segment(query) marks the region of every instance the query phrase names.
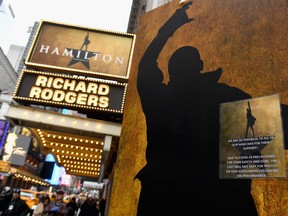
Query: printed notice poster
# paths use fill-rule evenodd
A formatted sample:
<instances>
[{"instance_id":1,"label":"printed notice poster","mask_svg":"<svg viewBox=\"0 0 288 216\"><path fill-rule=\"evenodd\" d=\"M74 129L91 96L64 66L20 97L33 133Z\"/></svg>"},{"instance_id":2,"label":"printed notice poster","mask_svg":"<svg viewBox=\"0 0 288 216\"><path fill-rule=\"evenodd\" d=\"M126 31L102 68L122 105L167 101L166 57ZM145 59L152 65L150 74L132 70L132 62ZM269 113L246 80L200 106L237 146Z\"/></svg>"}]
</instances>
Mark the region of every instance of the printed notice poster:
<instances>
[{"instance_id":1,"label":"printed notice poster","mask_svg":"<svg viewBox=\"0 0 288 216\"><path fill-rule=\"evenodd\" d=\"M220 171L219 175L220 179L243 178L255 178L286 177L285 166L285 155L283 135L281 112L279 97L278 95L273 95L262 97L228 103L224 103L220 105L220 126L221 130L220 145Z\"/></svg>"}]
</instances>

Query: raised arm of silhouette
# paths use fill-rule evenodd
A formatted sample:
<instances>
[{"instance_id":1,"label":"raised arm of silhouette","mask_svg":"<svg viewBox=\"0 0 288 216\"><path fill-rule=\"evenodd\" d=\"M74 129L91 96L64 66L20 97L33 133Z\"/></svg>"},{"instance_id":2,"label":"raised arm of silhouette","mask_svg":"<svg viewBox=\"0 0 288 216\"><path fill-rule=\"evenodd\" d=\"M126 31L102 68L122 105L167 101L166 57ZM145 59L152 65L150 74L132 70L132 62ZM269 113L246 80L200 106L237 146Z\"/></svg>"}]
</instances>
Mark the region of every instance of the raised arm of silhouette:
<instances>
[{"instance_id":1,"label":"raised arm of silhouette","mask_svg":"<svg viewBox=\"0 0 288 216\"><path fill-rule=\"evenodd\" d=\"M167 85L163 84L163 74L157 65L157 61L160 53L168 40L177 29L193 20L187 16L186 11L192 3L191 1L176 11L159 30L158 33L145 52L140 62L138 70L138 81L137 85L142 105L142 108L146 116L147 132L147 141L148 141L146 153L146 157L148 164L137 176L138 179L144 172L146 169L145 176L149 179L148 175L155 177L163 178L166 171L163 167L167 165L164 164L169 160L172 148L168 144L172 142L167 142L167 138L166 134L170 131L168 128L172 119L168 120L166 117L170 114L171 109L166 109L168 105L167 102L169 97L167 90ZM165 124L165 119L170 123ZM153 172L147 171L153 169ZM165 112L161 113L165 108Z\"/></svg>"},{"instance_id":2,"label":"raised arm of silhouette","mask_svg":"<svg viewBox=\"0 0 288 216\"><path fill-rule=\"evenodd\" d=\"M157 93L159 89L162 85L163 79L163 73L159 68L157 64L157 60L161 51L165 45L168 39L172 36L175 31L185 24L190 22L194 19L187 17L186 11L193 2L189 2L181 8L177 10L169 19L159 30L157 36L153 40L145 52L140 62L138 70L138 84L137 82L138 91L144 103L141 104L145 106L145 101L148 97L150 99L158 96L154 94L157 88ZM149 79L145 78L149 76Z\"/></svg>"}]
</instances>

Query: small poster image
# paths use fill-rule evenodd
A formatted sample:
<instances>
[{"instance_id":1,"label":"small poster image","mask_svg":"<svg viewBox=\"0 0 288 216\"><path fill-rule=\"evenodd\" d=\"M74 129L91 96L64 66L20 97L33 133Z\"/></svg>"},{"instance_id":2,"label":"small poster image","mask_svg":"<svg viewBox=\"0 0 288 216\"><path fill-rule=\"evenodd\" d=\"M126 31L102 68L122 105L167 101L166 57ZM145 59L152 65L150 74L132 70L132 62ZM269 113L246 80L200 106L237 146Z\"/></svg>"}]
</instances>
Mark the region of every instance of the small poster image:
<instances>
[{"instance_id":1,"label":"small poster image","mask_svg":"<svg viewBox=\"0 0 288 216\"><path fill-rule=\"evenodd\" d=\"M268 96L233 102L220 104L220 156L219 179L241 179L264 178L286 177L285 166L285 154L280 102L278 94Z\"/></svg>"}]
</instances>

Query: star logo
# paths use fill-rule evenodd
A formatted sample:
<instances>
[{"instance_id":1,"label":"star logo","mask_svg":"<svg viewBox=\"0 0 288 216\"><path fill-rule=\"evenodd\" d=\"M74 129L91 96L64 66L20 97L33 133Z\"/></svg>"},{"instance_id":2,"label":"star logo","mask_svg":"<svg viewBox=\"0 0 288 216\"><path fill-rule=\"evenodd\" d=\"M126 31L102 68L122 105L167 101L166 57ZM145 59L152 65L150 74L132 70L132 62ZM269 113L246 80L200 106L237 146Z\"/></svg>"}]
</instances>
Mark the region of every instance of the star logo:
<instances>
[{"instance_id":1,"label":"star logo","mask_svg":"<svg viewBox=\"0 0 288 216\"><path fill-rule=\"evenodd\" d=\"M69 51L73 50L72 51L73 58L72 59L68 65L69 66L70 66L79 62L80 62L88 69L90 69L89 60L90 58L95 56L95 55L99 53L100 52L92 52L80 50L68 48L66 49Z\"/></svg>"},{"instance_id":2,"label":"star logo","mask_svg":"<svg viewBox=\"0 0 288 216\"><path fill-rule=\"evenodd\" d=\"M80 62L88 69L90 69L89 60L89 59L93 57L97 54L99 54L99 52L90 52L86 50L88 50L88 46L91 42L89 39L89 32L88 32L84 39L83 43L80 49L66 48L69 52L72 51L73 58L72 59L69 63L68 66L70 66L79 62Z\"/></svg>"}]
</instances>

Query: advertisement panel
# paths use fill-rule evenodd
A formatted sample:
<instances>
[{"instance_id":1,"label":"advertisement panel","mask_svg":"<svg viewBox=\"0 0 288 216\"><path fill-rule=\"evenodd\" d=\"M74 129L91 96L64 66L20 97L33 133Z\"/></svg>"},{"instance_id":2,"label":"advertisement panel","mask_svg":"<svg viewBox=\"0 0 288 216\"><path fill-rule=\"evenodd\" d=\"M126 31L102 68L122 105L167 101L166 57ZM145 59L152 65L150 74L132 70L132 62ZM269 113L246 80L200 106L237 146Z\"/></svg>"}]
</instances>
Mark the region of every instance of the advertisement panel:
<instances>
[{"instance_id":1,"label":"advertisement panel","mask_svg":"<svg viewBox=\"0 0 288 216\"><path fill-rule=\"evenodd\" d=\"M172 197L197 196L197 203L192 207L209 215L213 207L213 214L226 215L285 215L288 211L288 189L287 178L234 178L219 179L219 146L220 134L226 143L230 138L240 138L246 135L246 115L247 101L243 102L242 117L237 120L240 124L230 124L223 119L222 126L227 127L227 133L220 133L220 104L244 100L249 100L252 112L257 120L254 126L255 137L276 136L264 147L260 155L268 154L276 156L276 162L271 159L258 160L259 152L251 166L269 165L269 177L276 171L272 166L278 166L277 176L283 175L283 158L287 162L287 157L282 157L283 148L282 129L286 153L288 148L288 93L287 89L288 17L284 1L259 1L255 0L217 1L201 0L179 6L179 1L172 1L141 16L137 28L137 36L125 107L130 111L125 113L122 124L120 147L118 157L122 159L115 169L114 178L109 209L109 215L148 215L152 212L161 215L186 215L191 209L191 200L167 198L167 190ZM260 103L262 108L256 108L253 98L264 97L279 94L279 102L271 99L271 103ZM258 115L271 106L278 109L268 110L267 115ZM225 143L230 145L227 150L240 155L237 149L231 148L231 144ZM258 146L253 141L247 150ZM170 187L176 182L180 183L180 187ZM253 139L250 128L247 137ZM125 196L125 206L119 204ZM182 206L174 211L170 206ZM261 174L261 169L252 168ZM231 117L237 113L230 111ZM281 118L283 127L278 124ZM281 111L279 114L279 103L281 103ZM222 136L230 134L228 138Z\"/></svg>"},{"instance_id":2,"label":"advertisement panel","mask_svg":"<svg viewBox=\"0 0 288 216\"><path fill-rule=\"evenodd\" d=\"M25 162L30 144L31 144L32 138L27 136L20 135L15 133L9 133L7 138L7 142L5 144L4 148L3 161L5 161L9 162L13 165L23 166Z\"/></svg>"}]
</instances>

